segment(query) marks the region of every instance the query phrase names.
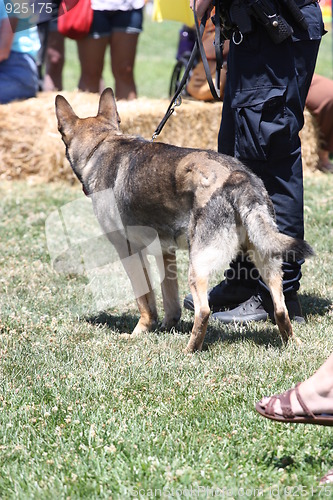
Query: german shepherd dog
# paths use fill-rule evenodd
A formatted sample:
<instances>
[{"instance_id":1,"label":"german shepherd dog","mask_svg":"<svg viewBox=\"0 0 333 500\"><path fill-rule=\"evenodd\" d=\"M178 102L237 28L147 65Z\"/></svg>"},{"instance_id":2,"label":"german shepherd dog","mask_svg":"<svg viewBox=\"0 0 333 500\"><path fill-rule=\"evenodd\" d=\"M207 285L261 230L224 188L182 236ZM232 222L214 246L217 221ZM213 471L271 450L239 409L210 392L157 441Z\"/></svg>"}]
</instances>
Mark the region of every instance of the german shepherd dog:
<instances>
[{"instance_id":1,"label":"german shepherd dog","mask_svg":"<svg viewBox=\"0 0 333 500\"><path fill-rule=\"evenodd\" d=\"M269 288L274 306L274 317L284 342L293 336L292 327L285 304L282 288L282 260L288 255L298 259L312 255L313 251L307 243L282 234L277 229L272 203L262 181L237 159L211 151L178 147L123 134L120 130L120 123L113 92L109 87L101 94L97 116L80 119L63 96L56 96L56 112L59 130L66 148L67 157L86 194L91 195L96 216L101 226L122 257L123 245L113 240L109 229L112 224L112 212L105 197L93 196L98 192L112 190L124 227L135 226L148 226L157 231L162 248L165 277L161 285L165 316L161 327L168 329L176 325L181 315L177 279L174 272L176 263L175 249L180 246L180 241L185 239L189 252L189 286L193 297L195 313L193 329L185 352L191 353L202 349L210 313L207 294L209 276L214 271L224 269L240 252L248 253ZM140 318L132 334L134 336L155 328L158 321L154 293L150 286L148 293L137 298ZM145 275L149 280L149 269L144 269Z\"/></svg>"}]
</instances>

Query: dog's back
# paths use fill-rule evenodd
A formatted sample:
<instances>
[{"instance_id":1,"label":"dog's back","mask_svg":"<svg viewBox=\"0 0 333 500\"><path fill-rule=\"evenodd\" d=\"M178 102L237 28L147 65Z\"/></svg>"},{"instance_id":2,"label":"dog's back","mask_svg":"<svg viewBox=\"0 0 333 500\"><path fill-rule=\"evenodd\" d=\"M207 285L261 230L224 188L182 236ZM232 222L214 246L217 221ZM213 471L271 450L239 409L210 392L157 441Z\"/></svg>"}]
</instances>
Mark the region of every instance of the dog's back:
<instances>
[{"instance_id":1,"label":"dog's back","mask_svg":"<svg viewBox=\"0 0 333 500\"><path fill-rule=\"evenodd\" d=\"M89 160L89 167L78 173L76 164L72 167L82 181L86 192L90 194L112 189L124 225L144 225L154 227L162 240L175 241L182 233L187 236L193 224L205 214L205 218L212 232L228 222L228 226L241 224L239 210L242 205L246 205L248 209L260 205L267 206L268 211L273 217L273 208L262 181L253 174L240 162L234 158L209 151L178 147L162 143L152 143L141 138L111 134L110 140L107 136L100 147L98 159L94 164Z\"/></svg>"}]
</instances>

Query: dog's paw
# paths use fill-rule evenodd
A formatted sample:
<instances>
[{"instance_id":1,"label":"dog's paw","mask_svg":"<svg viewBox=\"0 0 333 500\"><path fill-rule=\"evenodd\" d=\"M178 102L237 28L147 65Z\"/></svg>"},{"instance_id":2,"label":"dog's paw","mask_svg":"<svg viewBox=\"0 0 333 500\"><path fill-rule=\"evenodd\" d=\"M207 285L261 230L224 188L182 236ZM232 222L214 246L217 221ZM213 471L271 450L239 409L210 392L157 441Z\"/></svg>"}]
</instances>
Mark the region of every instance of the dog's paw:
<instances>
[{"instance_id":1,"label":"dog's paw","mask_svg":"<svg viewBox=\"0 0 333 500\"><path fill-rule=\"evenodd\" d=\"M202 344L197 344L194 342L190 340L183 352L186 354L193 354L202 350Z\"/></svg>"},{"instance_id":2,"label":"dog's paw","mask_svg":"<svg viewBox=\"0 0 333 500\"><path fill-rule=\"evenodd\" d=\"M168 320L165 318L164 318L161 324L161 329L167 331L169 331L177 325L179 321L179 319L174 319Z\"/></svg>"},{"instance_id":3,"label":"dog's paw","mask_svg":"<svg viewBox=\"0 0 333 500\"><path fill-rule=\"evenodd\" d=\"M144 336L146 332L140 331L142 332L134 332L134 330L131 334L127 333L123 333L119 335L119 338L123 340L134 340L140 337L142 337Z\"/></svg>"},{"instance_id":4,"label":"dog's paw","mask_svg":"<svg viewBox=\"0 0 333 500\"><path fill-rule=\"evenodd\" d=\"M119 338L123 340L130 340L132 336L132 335L127 333L123 333L119 335Z\"/></svg>"},{"instance_id":5,"label":"dog's paw","mask_svg":"<svg viewBox=\"0 0 333 500\"><path fill-rule=\"evenodd\" d=\"M150 331L150 329L146 329L148 330L134 330L130 336L132 339L136 339L142 337L144 337L146 333Z\"/></svg>"},{"instance_id":6,"label":"dog's paw","mask_svg":"<svg viewBox=\"0 0 333 500\"><path fill-rule=\"evenodd\" d=\"M153 322L150 324L145 324L139 321L135 328L134 329L131 335L133 337L139 336L146 333L150 331L154 331L157 327L157 322Z\"/></svg>"},{"instance_id":7,"label":"dog's paw","mask_svg":"<svg viewBox=\"0 0 333 500\"><path fill-rule=\"evenodd\" d=\"M123 340L129 341L131 340L135 340L139 338L144 336L146 332L142 331L140 332L132 332L131 334L127 333L123 333L119 335L119 338Z\"/></svg>"},{"instance_id":8,"label":"dog's paw","mask_svg":"<svg viewBox=\"0 0 333 500\"><path fill-rule=\"evenodd\" d=\"M298 346L302 346L303 344L301 340L301 339L294 335L293 335L292 339L295 343Z\"/></svg>"}]
</instances>

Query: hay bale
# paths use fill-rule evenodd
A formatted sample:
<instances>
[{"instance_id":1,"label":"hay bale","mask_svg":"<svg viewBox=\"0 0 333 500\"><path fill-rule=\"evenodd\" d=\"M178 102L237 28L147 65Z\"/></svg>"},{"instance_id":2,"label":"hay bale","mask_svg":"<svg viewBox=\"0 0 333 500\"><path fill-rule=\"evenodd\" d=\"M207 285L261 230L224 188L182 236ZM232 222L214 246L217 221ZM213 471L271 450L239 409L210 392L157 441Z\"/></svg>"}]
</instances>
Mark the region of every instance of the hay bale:
<instances>
[{"instance_id":1,"label":"hay bale","mask_svg":"<svg viewBox=\"0 0 333 500\"><path fill-rule=\"evenodd\" d=\"M74 183L75 177L65 157L65 150L58 131L54 109L54 101L56 93L40 93L37 98L0 106L0 179L22 179L27 178L44 181L65 180ZM181 146L196 147L216 150L222 103L208 103L188 100L184 100L182 104L169 119L157 140ZM117 106L121 119L121 128L124 133L139 135L149 140L163 117L169 104L169 100L152 100L141 98L135 101L120 101ZM302 134L304 163L305 167L314 170L318 160L318 145L317 132L311 115L307 112L305 124ZM73 107L78 116L83 117L96 115L98 106L99 95L77 92L62 92Z\"/></svg>"},{"instance_id":2,"label":"hay bale","mask_svg":"<svg viewBox=\"0 0 333 500\"><path fill-rule=\"evenodd\" d=\"M67 162L64 157L64 148L59 137L54 110L54 96L41 94L40 97L20 102L15 102L0 106L0 179L23 179L29 177L37 177L44 181L59 179L71 180L73 176Z\"/></svg>"},{"instance_id":3,"label":"hay bale","mask_svg":"<svg viewBox=\"0 0 333 500\"><path fill-rule=\"evenodd\" d=\"M319 172L318 168L320 143L321 143L319 126L315 118L308 109L305 109L304 116L305 123L300 133L301 143L302 147L302 151L303 167L304 173L308 174L312 173L317 170Z\"/></svg>"}]
</instances>

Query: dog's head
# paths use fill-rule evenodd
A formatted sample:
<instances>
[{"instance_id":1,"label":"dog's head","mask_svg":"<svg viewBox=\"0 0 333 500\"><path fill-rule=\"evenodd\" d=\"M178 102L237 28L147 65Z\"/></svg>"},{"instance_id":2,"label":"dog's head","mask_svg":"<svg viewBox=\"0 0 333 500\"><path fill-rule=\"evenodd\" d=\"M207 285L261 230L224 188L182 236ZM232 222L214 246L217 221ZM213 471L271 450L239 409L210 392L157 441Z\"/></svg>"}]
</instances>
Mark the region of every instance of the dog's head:
<instances>
[{"instance_id":1,"label":"dog's head","mask_svg":"<svg viewBox=\"0 0 333 500\"><path fill-rule=\"evenodd\" d=\"M100 98L98 112L97 116L82 119L77 116L68 102L62 95L57 95L55 102L56 114L58 122L58 129L61 134L64 143L66 147L66 154L76 175L82 182L83 172L85 164L98 144L105 138L113 133L117 135L121 133L119 128L120 120L117 110L114 95L111 88L107 88L103 92Z\"/></svg>"},{"instance_id":2,"label":"dog's head","mask_svg":"<svg viewBox=\"0 0 333 500\"><path fill-rule=\"evenodd\" d=\"M88 118L81 119L77 116L68 102L62 95L57 95L55 102L56 114L58 121L58 129L66 146L69 147L74 136L79 136L86 132L93 126L96 132L101 131L119 131L120 119L117 110L114 95L111 88L107 88L103 92L100 98L98 112L97 116Z\"/></svg>"}]
</instances>

